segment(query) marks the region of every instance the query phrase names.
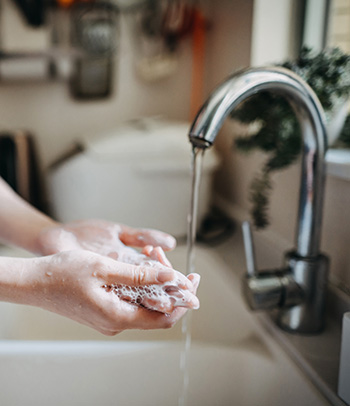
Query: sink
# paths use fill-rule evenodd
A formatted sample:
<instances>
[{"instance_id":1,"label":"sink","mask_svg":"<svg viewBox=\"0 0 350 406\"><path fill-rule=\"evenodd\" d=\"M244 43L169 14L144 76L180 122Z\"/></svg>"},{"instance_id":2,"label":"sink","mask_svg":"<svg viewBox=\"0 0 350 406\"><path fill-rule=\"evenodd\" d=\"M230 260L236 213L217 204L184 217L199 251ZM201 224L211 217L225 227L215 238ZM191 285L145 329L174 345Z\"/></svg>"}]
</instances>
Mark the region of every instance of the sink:
<instances>
[{"instance_id":1,"label":"sink","mask_svg":"<svg viewBox=\"0 0 350 406\"><path fill-rule=\"evenodd\" d=\"M86 406L137 405L168 406L177 405L183 379L180 369L180 358L183 348L180 323L172 329L155 331L128 331L114 337L105 337L90 329L55 314L31 307L0 303L0 404L5 406L78 405ZM248 311L242 301L240 291L240 277L244 269L243 249L240 241L234 241L230 247L209 248L203 246L196 249L196 269L202 276L199 292L202 307L197 311L192 312L192 345L189 357L189 389L187 406L296 406L325 406L330 404L262 326L255 315ZM176 269L185 271L186 247L181 246L168 256ZM9 251L6 255L16 255L16 251ZM228 258L234 258L233 263L228 263Z\"/></svg>"},{"instance_id":2,"label":"sink","mask_svg":"<svg viewBox=\"0 0 350 406\"><path fill-rule=\"evenodd\" d=\"M142 405L177 406L182 380L179 365L179 360L182 346L175 342L107 342L43 342L33 341L31 342L2 342L0 348L1 404L8 406L17 405L90 405L108 406L115 405L137 406ZM189 384L188 406L206 405L269 406L275 405L292 406L327 405L312 386L306 382L304 376L287 362L278 359L273 356L245 349L225 347L205 344L194 344L191 350L189 364Z\"/></svg>"}]
</instances>

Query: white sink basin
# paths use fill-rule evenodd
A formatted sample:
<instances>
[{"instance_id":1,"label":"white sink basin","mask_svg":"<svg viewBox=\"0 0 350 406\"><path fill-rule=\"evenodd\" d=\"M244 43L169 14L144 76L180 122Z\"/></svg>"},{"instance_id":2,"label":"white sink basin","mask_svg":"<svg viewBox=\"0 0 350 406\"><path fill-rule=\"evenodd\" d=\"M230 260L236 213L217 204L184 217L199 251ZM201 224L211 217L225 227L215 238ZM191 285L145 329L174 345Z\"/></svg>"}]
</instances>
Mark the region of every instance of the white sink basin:
<instances>
[{"instance_id":1,"label":"white sink basin","mask_svg":"<svg viewBox=\"0 0 350 406\"><path fill-rule=\"evenodd\" d=\"M0 309L0 406L54 406L58 405L77 406L134 406L176 406L181 392L182 377L179 366L182 347L181 340L181 324L170 330L147 332L125 332L113 338L107 338L85 327L57 315L30 307L1 304ZM194 341L190 353L188 406L325 406L329 404L302 373L258 323L254 315L247 310L241 299L239 275L243 269L242 249L238 244L231 248L236 251L234 268L226 265L213 249L197 249L197 271L203 276L199 292L201 309L192 313L192 334ZM176 268L184 271L186 248L181 246L170 258Z\"/></svg>"},{"instance_id":2,"label":"white sink basin","mask_svg":"<svg viewBox=\"0 0 350 406\"><path fill-rule=\"evenodd\" d=\"M1 404L8 406L22 405L33 406L47 405L54 406L58 405L107 406L115 405L128 406L177 406L181 387L182 377L179 366L181 346L174 342L110 343L86 342L42 342L2 343L0 350ZM316 406L326 405L322 398L297 370L284 360L280 361L271 355L245 349L195 344L190 352L188 406L232 406Z\"/></svg>"}]
</instances>

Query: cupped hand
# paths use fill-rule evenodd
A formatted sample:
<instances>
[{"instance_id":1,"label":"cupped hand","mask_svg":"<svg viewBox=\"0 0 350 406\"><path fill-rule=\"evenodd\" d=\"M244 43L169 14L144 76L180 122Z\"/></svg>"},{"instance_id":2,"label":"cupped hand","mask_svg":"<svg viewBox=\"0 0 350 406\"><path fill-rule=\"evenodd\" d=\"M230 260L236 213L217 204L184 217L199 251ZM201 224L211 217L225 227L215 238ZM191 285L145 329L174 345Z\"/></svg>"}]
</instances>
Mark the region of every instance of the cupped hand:
<instances>
[{"instance_id":1,"label":"cupped hand","mask_svg":"<svg viewBox=\"0 0 350 406\"><path fill-rule=\"evenodd\" d=\"M176 240L170 235L157 230L147 229L138 229L115 223L102 220L83 220L64 224L62 224L44 229L39 236L39 241L40 253L43 255L48 255L68 250L83 249L113 258L126 263L136 263L137 259L135 255L139 253L129 247L136 247L143 248L147 246L160 247L165 251L173 250L176 245Z\"/></svg>"},{"instance_id":2,"label":"cupped hand","mask_svg":"<svg viewBox=\"0 0 350 406\"><path fill-rule=\"evenodd\" d=\"M172 250L176 245L176 240L170 235L157 230L147 229L136 229L123 225L109 222L102 220L83 220L59 225L44 229L40 234L39 239L40 253L44 256L66 251L81 249L86 250L100 254L128 264L148 266L156 266L160 262L163 266L172 267L163 250ZM130 247L142 247L142 252L138 251Z\"/></svg>"},{"instance_id":3,"label":"cupped hand","mask_svg":"<svg viewBox=\"0 0 350 406\"><path fill-rule=\"evenodd\" d=\"M105 281L99 287L99 293L101 297L106 294L119 304L118 308L121 316L122 310L143 316L128 328L156 328L152 322L148 327L146 322L156 319L167 326L171 326L181 318L188 308L199 308L199 301L195 295L199 282L199 275L193 274L187 277L176 271L171 270L172 267L163 250L169 250L175 248L176 242L172 236L157 230L143 229L136 229L123 225L100 220L84 220L48 228L41 232L40 238L41 254L48 255L73 250L100 254L114 267L130 272L129 278L133 279L133 272L143 275L156 272L168 274L169 271L173 272L173 277L161 284L158 279L157 289L149 288L148 277L141 276L138 284L131 281L130 285L122 282L117 277L112 281ZM90 268L88 253L80 255L85 256L85 267ZM143 248L140 252L130 247L138 247ZM71 272L77 272L76 267L72 267ZM116 332L126 328L121 328L112 330ZM156 291L157 295L148 294ZM142 326L138 325L139 321L142 321Z\"/></svg>"},{"instance_id":4,"label":"cupped hand","mask_svg":"<svg viewBox=\"0 0 350 406\"><path fill-rule=\"evenodd\" d=\"M198 275L193 274L186 277L180 273L160 264L156 267L137 266L121 262L95 253L80 249L75 251L67 251L44 257L25 259L27 272L22 275L18 290L19 294L23 293L23 300L17 300L27 304L38 306L57 313L89 326L107 335L113 335L127 329L148 329L167 328L173 326L188 310L184 307L174 307L168 315L158 311L151 311L137 304L131 303L121 298L105 287L113 285L140 286L154 285L173 285L186 292L189 307L194 304L200 304L195 296L199 281Z\"/></svg>"}]
</instances>

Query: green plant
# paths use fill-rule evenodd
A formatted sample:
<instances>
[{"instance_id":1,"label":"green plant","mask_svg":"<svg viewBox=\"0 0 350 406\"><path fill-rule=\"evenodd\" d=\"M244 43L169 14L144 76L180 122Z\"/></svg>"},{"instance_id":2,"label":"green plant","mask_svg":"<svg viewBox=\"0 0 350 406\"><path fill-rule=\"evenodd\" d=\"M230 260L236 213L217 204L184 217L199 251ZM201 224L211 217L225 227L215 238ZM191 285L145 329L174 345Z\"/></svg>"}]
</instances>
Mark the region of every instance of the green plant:
<instances>
[{"instance_id":1,"label":"green plant","mask_svg":"<svg viewBox=\"0 0 350 406\"><path fill-rule=\"evenodd\" d=\"M270 195L273 188L271 176L275 171L283 169L295 162L300 154L302 146L301 131L293 110L285 99L277 95L267 92L261 92L251 97L231 113L231 118L236 119L246 124L257 123L259 128L254 134L236 138L235 143L238 150L246 153L256 150L260 150L267 154L267 158L263 166L252 182L250 189L251 214L256 228L265 228L269 223L268 208ZM315 55L307 48L303 48L295 61L288 61L278 65L292 70L304 79L311 87L318 97L325 111L328 116L339 101L350 95L350 56L344 53L338 48L329 49ZM349 143L350 145L350 137L348 133Z\"/></svg>"}]
</instances>

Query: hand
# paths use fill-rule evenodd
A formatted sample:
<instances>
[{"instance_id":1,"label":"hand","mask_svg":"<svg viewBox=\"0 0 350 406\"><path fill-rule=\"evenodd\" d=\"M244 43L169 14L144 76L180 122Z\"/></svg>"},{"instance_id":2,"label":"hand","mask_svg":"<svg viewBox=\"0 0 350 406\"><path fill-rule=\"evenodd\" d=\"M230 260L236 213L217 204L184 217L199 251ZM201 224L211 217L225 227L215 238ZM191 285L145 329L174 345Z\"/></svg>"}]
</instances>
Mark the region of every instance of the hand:
<instances>
[{"instance_id":1,"label":"hand","mask_svg":"<svg viewBox=\"0 0 350 406\"><path fill-rule=\"evenodd\" d=\"M176 241L172 236L156 230L136 229L122 225L99 220L85 220L48 228L41 233L40 238L43 255L71 250L86 250L97 253L123 263L144 267L145 272L151 268L155 270L168 272L171 266L162 249L169 250L175 247ZM132 304L137 303L149 309L164 313L169 313L177 321L185 312L176 307L183 306L187 308L199 308L199 302L194 293L198 287L199 275L189 275L188 280L178 272L174 271L177 275L173 281L159 287L159 296L148 295L137 286L137 295L133 294L128 288L117 282L104 285L106 291L116 294L119 298ZM141 253L126 245L143 247ZM175 282L179 275L181 283Z\"/></svg>"},{"instance_id":2,"label":"hand","mask_svg":"<svg viewBox=\"0 0 350 406\"><path fill-rule=\"evenodd\" d=\"M26 263L19 266L21 277L16 279L16 302L38 306L70 318L76 321L89 326L107 335L114 335L126 329L148 329L167 328L172 326L183 316L187 309L177 307L168 315L155 311L151 311L121 299L112 292L105 289L105 285L114 285L143 286L151 284L158 284L171 283L176 279L179 286L189 294L194 302L199 300L195 296L199 281L197 275L191 275L187 278L182 274L161 265L157 268L130 265L84 250L64 252L50 256L27 259L15 259Z\"/></svg>"},{"instance_id":3,"label":"hand","mask_svg":"<svg viewBox=\"0 0 350 406\"><path fill-rule=\"evenodd\" d=\"M101 220L84 220L51 227L45 229L40 233L39 238L40 254L47 255L69 250L81 249L88 250L103 255L108 256L119 261L139 265L146 261L145 255L168 266L170 265L165 256L162 250L168 251L176 247L176 240L168 234L156 230L146 229L136 229L123 225ZM142 254L131 248L131 246L144 248ZM155 249L149 247L161 247Z\"/></svg>"}]
</instances>

